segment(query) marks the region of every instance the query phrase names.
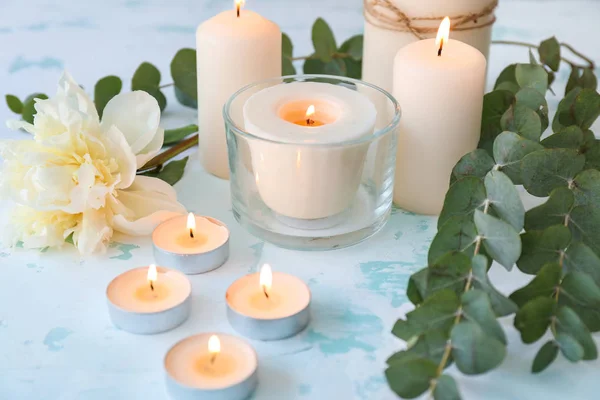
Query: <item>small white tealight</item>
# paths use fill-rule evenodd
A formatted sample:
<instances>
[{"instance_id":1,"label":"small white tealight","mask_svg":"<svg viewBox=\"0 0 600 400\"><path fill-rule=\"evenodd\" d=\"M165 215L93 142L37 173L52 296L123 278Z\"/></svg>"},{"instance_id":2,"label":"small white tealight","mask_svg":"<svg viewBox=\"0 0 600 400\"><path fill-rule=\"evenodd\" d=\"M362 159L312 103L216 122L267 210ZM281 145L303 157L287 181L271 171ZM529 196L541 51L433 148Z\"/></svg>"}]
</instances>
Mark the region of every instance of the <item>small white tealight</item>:
<instances>
[{"instance_id":1,"label":"small white tealight","mask_svg":"<svg viewBox=\"0 0 600 400\"><path fill-rule=\"evenodd\" d=\"M298 278L291 275L278 272L272 273L270 265L264 264L259 273L247 275L235 281L228 289L226 293L227 313L228 319L233 328L248 338L260 340L278 340L292 336L300 332L308 325L311 296L308 286Z\"/></svg>"},{"instance_id":2,"label":"small white tealight","mask_svg":"<svg viewBox=\"0 0 600 400\"><path fill-rule=\"evenodd\" d=\"M138 334L155 334L175 328L184 322L189 317L191 300L191 285L189 279L180 272L151 264L150 266L133 269L119 275L111 281L106 290L110 318L114 325L123 330Z\"/></svg>"},{"instance_id":3,"label":"small white tealight","mask_svg":"<svg viewBox=\"0 0 600 400\"><path fill-rule=\"evenodd\" d=\"M229 238L230 234L225 224L211 217L199 216L190 213L186 216L178 216L161 223L154 231L152 235L154 250L154 256L157 263L164 265L169 265L187 274L195 274L207 272L215 269L222 265L229 257Z\"/></svg>"},{"instance_id":4,"label":"small white tealight","mask_svg":"<svg viewBox=\"0 0 600 400\"><path fill-rule=\"evenodd\" d=\"M232 335L222 334L203 333L182 340L174 345L168 352L164 361L167 391L171 398L178 400L198 399L207 400L244 400L254 391L258 381L257 375L258 361L256 353L252 347L245 341Z\"/></svg>"}]
</instances>

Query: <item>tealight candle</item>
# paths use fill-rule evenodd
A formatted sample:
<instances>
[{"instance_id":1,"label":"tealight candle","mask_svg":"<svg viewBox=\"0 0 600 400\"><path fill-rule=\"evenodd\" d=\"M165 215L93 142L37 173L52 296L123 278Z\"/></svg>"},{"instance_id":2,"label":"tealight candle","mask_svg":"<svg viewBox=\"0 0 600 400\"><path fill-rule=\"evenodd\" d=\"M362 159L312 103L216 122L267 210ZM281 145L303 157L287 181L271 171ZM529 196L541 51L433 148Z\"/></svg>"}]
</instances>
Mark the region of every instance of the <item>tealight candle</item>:
<instances>
[{"instance_id":1,"label":"tealight candle","mask_svg":"<svg viewBox=\"0 0 600 400\"><path fill-rule=\"evenodd\" d=\"M269 87L254 94L247 100L243 108L244 123L246 131L265 140L248 141L252 160L252 168L259 194L266 205L282 217L303 220L316 220L332 217L348 209L355 198L361 181L368 145L363 143L353 145L348 143L373 134L377 112L373 104L364 94L343 86L319 82L293 82Z\"/></svg>"},{"instance_id":2,"label":"tealight candle","mask_svg":"<svg viewBox=\"0 0 600 400\"><path fill-rule=\"evenodd\" d=\"M168 352L164 361L167 391L172 399L233 400L239 400L246 399L254 390L257 384L257 369L258 365L257 356L253 348L243 340L232 335L204 333L189 337L175 344Z\"/></svg>"},{"instance_id":3,"label":"tealight candle","mask_svg":"<svg viewBox=\"0 0 600 400\"><path fill-rule=\"evenodd\" d=\"M233 328L245 336L256 340L279 340L295 335L306 327L309 321L309 310L311 295L308 286L298 278L291 275L278 272L272 273L270 265L264 264L259 273L247 275L235 281L228 289L226 293L227 313L228 319Z\"/></svg>"},{"instance_id":4,"label":"tealight candle","mask_svg":"<svg viewBox=\"0 0 600 400\"><path fill-rule=\"evenodd\" d=\"M178 326L188 318L190 312L191 296L191 283L185 275L176 271L151 264L148 268L144 267L129 270L113 279L108 286L106 292L110 317L114 325L121 329L132 333L143 334L153 334L169 330Z\"/></svg>"},{"instance_id":5,"label":"tealight candle","mask_svg":"<svg viewBox=\"0 0 600 400\"><path fill-rule=\"evenodd\" d=\"M199 216L190 213L186 216L178 216L161 223L154 231L152 235L154 250L154 256L157 263L164 265L169 265L187 274L195 274L207 272L216 269L226 261L229 255L229 231L225 224L211 217Z\"/></svg>"}]
</instances>

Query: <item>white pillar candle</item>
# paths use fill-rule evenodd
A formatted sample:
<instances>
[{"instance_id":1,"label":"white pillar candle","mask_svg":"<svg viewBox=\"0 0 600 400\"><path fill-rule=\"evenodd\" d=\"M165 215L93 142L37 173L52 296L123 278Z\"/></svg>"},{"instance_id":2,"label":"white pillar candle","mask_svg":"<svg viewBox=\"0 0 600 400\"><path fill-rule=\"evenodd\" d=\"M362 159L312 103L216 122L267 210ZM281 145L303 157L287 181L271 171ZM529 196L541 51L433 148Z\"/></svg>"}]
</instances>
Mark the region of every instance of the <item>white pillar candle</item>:
<instances>
[{"instance_id":1,"label":"white pillar candle","mask_svg":"<svg viewBox=\"0 0 600 400\"><path fill-rule=\"evenodd\" d=\"M187 274L196 274L210 271L220 266L227 260L229 253L229 231L223 223L213 218L200 216L189 213L187 216L183 215L169 219L157 226L152 235L155 259L158 263L176 268Z\"/></svg>"},{"instance_id":2,"label":"white pillar candle","mask_svg":"<svg viewBox=\"0 0 600 400\"><path fill-rule=\"evenodd\" d=\"M222 111L225 103L232 94L246 85L259 80L281 76L281 31L277 25L254 12L240 9L240 1L236 2L237 10L225 11L206 21L198 27L196 36L197 44L198 121L200 138L199 147L201 161L206 171L221 178L229 178L228 155Z\"/></svg>"},{"instance_id":3,"label":"white pillar candle","mask_svg":"<svg viewBox=\"0 0 600 400\"><path fill-rule=\"evenodd\" d=\"M496 5L497 0L429 0L425 1L405 0L365 0L365 16L364 47L362 79L391 92L393 87L392 81L394 58L399 49L420 39L400 22L399 16L394 9L402 11L408 18L423 18L419 20L412 20L411 24L418 28L425 28L431 32L419 34L425 38L435 37L437 28L443 16L449 15L453 21L459 21L456 17L479 13ZM453 39L461 41L475 47L487 57L489 52L492 24L495 19L493 12L460 26L458 31L453 31Z\"/></svg>"},{"instance_id":4,"label":"white pillar candle","mask_svg":"<svg viewBox=\"0 0 600 400\"><path fill-rule=\"evenodd\" d=\"M260 196L268 207L282 216L296 219L313 220L333 216L347 209L354 199L360 184L368 143L351 144L351 142L373 134L377 111L371 101L361 93L342 86L315 82L295 82L276 85L262 90L252 95L243 106L244 121L246 131L264 140L249 140L253 171Z\"/></svg>"},{"instance_id":5,"label":"white pillar candle","mask_svg":"<svg viewBox=\"0 0 600 400\"><path fill-rule=\"evenodd\" d=\"M205 333L185 338L173 346L168 352L163 363L167 373L167 391L172 399L242 400L246 399L256 387L258 362L256 353L252 347L244 341L231 335Z\"/></svg>"},{"instance_id":6,"label":"white pillar candle","mask_svg":"<svg viewBox=\"0 0 600 400\"><path fill-rule=\"evenodd\" d=\"M259 273L247 275L235 281L228 289L226 293L226 299L228 310L228 318L232 326L242 334L253 339L264 340L276 340L286 338L299 332L307 326L309 319L309 309L311 296L308 286L298 278L291 275L278 272L273 273L269 264L264 264Z\"/></svg>"},{"instance_id":7,"label":"white pillar candle","mask_svg":"<svg viewBox=\"0 0 600 400\"><path fill-rule=\"evenodd\" d=\"M147 334L158 333L174 328L186 320L189 315L191 292L191 285L187 277L180 272L161 267L157 267L153 264L148 267L136 268L121 274L111 281L106 292L111 320L118 328L134 333Z\"/></svg>"},{"instance_id":8,"label":"white pillar candle","mask_svg":"<svg viewBox=\"0 0 600 400\"><path fill-rule=\"evenodd\" d=\"M402 112L398 142L394 194L394 202L402 208L421 214L439 214L448 187L452 168L463 155L475 149L479 141L484 88L486 61L480 51L464 43L447 38L447 33L439 56L440 40L428 39L413 43L401 49L396 56L394 64L394 95L399 101ZM445 24L441 23L440 32Z\"/></svg>"}]
</instances>

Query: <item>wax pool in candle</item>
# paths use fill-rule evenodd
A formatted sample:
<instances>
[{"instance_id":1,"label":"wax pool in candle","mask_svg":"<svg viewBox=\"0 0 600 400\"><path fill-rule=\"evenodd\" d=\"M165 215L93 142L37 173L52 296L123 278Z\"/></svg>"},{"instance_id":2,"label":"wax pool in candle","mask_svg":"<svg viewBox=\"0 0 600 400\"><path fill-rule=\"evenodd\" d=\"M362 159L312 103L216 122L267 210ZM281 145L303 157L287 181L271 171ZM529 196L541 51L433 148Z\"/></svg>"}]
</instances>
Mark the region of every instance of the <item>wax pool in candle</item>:
<instances>
[{"instance_id":1,"label":"wax pool in candle","mask_svg":"<svg viewBox=\"0 0 600 400\"><path fill-rule=\"evenodd\" d=\"M484 89L486 62L481 52L467 44L451 39L444 40L442 51L438 57L440 46L433 38L409 44L400 50L396 56L394 67L394 95L398 100L402 109L399 132L394 192L394 202L403 209L424 214L439 214L449 183L452 168L463 155L475 149L479 140Z\"/></svg>"},{"instance_id":2,"label":"wax pool in candle","mask_svg":"<svg viewBox=\"0 0 600 400\"><path fill-rule=\"evenodd\" d=\"M254 12L241 8L238 15L235 9L221 13L201 24L198 28L196 37L197 47L198 120L201 137L199 147L201 161L207 172L222 178L229 178L228 157L222 110L225 103L232 94L247 84L264 79L281 76L281 31L277 25ZM237 2L238 8L241 2Z\"/></svg>"},{"instance_id":3,"label":"wax pool in candle","mask_svg":"<svg viewBox=\"0 0 600 400\"><path fill-rule=\"evenodd\" d=\"M248 132L267 141L254 140L248 142L252 159L252 168L261 198L274 211L283 216L300 219L318 219L332 216L346 210L355 197L361 180L362 170L368 146L363 143L345 147L346 143L373 134L376 116L375 108L368 98L359 92L338 85L316 82L296 82L268 87L252 95L246 102L243 108L245 128Z\"/></svg>"},{"instance_id":4,"label":"wax pool in candle","mask_svg":"<svg viewBox=\"0 0 600 400\"><path fill-rule=\"evenodd\" d=\"M252 378L257 368L257 357L255 351L244 341L228 334L199 334L182 340L170 349L165 358L164 363L167 374L178 383L187 387L205 390L213 390L224 389L238 384ZM219 351L210 351L209 344L213 344L216 337L219 342ZM247 386L252 390L255 383Z\"/></svg>"}]
</instances>

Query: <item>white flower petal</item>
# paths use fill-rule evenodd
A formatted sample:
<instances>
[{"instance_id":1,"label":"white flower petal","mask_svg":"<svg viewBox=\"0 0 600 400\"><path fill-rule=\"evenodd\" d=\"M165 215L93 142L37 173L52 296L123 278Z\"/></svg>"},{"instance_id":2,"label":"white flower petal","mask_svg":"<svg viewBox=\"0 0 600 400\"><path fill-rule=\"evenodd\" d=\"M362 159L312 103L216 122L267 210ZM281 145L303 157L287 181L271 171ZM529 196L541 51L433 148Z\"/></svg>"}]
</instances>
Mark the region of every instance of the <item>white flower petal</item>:
<instances>
[{"instance_id":1,"label":"white flower petal","mask_svg":"<svg viewBox=\"0 0 600 400\"><path fill-rule=\"evenodd\" d=\"M121 189L128 188L135 180L137 168L136 157L133 153L122 132L116 127L116 126L112 126L104 133L105 137L105 147L108 154L115 158L117 163L119 166L120 181L114 188Z\"/></svg>"},{"instance_id":2,"label":"white flower petal","mask_svg":"<svg viewBox=\"0 0 600 400\"><path fill-rule=\"evenodd\" d=\"M101 131L106 132L114 125L122 132L131 147L133 153L137 155L143 151L148 156L152 157L156 155L145 151L152 142L151 150L158 151L162 145L163 139L163 131L159 129L160 115L160 109L157 102L152 96L141 90L117 95L111 99L104 109L101 125ZM155 144L160 142L160 147ZM156 136L161 136L157 140Z\"/></svg>"},{"instance_id":3,"label":"white flower petal","mask_svg":"<svg viewBox=\"0 0 600 400\"><path fill-rule=\"evenodd\" d=\"M162 147L164 140L164 129L159 128L157 133L149 144L136 155L137 169L141 168L159 152Z\"/></svg>"},{"instance_id":4,"label":"white flower petal","mask_svg":"<svg viewBox=\"0 0 600 400\"><path fill-rule=\"evenodd\" d=\"M90 119L94 120L98 123L99 119L95 105L91 99L67 71L64 71L59 81L59 89L57 93L57 97L64 97L70 107L77 110L81 113L90 117Z\"/></svg>"},{"instance_id":5,"label":"white flower petal","mask_svg":"<svg viewBox=\"0 0 600 400\"><path fill-rule=\"evenodd\" d=\"M110 206L115 215L113 216L112 223L115 230L122 233L135 236L150 234L158 224L168 219L186 212L185 207L176 201L174 189L169 185L157 178L153 178L141 176L137 176L133 184L130 188L118 191L118 196Z\"/></svg>"},{"instance_id":6,"label":"white flower petal","mask_svg":"<svg viewBox=\"0 0 600 400\"><path fill-rule=\"evenodd\" d=\"M99 210L86 210L83 214L83 216L80 230L75 232L74 233L73 239L76 244L79 251L82 255L86 255L94 253L102 253L106 251L108 243L111 237L113 232L112 228L108 224L107 219L106 210L103 209Z\"/></svg>"},{"instance_id":7,"label":"white flower petal","mask_svg":"<svg viewBox=\"0 0 600 400\"><path fill-rule=\"evenodd\" d=\"M12 120L6 120L6 125L9 129L13 130L17 130L22 129L32 134L35 134L35 129L34 125L24 121Z\"/></svg>"}]
</instances>

